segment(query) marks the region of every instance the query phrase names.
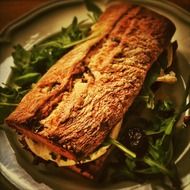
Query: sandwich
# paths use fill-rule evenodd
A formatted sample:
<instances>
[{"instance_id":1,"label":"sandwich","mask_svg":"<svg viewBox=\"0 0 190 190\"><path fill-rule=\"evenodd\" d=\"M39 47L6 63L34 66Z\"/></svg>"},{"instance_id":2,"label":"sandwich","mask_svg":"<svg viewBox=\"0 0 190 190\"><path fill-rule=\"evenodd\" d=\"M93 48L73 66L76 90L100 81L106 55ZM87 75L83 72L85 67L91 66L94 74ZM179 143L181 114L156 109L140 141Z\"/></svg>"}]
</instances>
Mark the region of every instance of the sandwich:
<instances>
[{"instance_id":1,"label":"sandwich","mask_svg":"<svg viewBox=\"0 0 190 190\"><path fill-rule=\"evenodd\" d=\"M102 169L109 156L111 149L111 145L104 145L105 139L109 137L116 139L120 133L123 116L128 110L141 90L147 74L151 67L168 46L175 31L175 27L173 23L165 17L143 7L130 4L121 3L109 6L92 27L90 36L88 40L76 46L68 53L58 60L24 97L16 108L6 119L6 124L22 134L24 143L33 154L45 160L49 160L61 167L67 167L91 179L95 178Z\"/></svg>"}]
</instances>

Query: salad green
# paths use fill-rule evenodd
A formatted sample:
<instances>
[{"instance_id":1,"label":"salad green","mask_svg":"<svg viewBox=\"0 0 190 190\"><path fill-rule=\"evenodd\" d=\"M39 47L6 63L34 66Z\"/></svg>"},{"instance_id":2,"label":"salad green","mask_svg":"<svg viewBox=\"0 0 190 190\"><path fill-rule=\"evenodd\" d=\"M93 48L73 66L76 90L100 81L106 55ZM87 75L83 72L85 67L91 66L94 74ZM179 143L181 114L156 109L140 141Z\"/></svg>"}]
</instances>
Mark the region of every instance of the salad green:
<instances>
[{"instance_id":1,"label":"salad green","mask_svg":"<svg viewBox=\"0 0 190 190\"><path fill-rule=\"evenodd\" d=\"M135 180L139 178L148 178L158 174L162 174L168 177L173 185L176 189L180 189L180 180L178 177L177 170L176 166L174 162L174 151L175 153L173 142L174 141L173 136L177 129L176 126L181 117L183 113L190 109L190 104L187 100L189 95L190 89L190 75L186 87L185 92L182 98L181 106L177 109L174 102L165 97L160 97L156 95L162 85L162 83L156 90L151 88L156 84L156 79L159 75L159 71L162 66L157 63L157 65L153 67L147 76L142 91L126 114L125 119L122 127L128 129L122 133L126 135L122 135L119 141L111 139L107 140L125 154L125 157L119 157L118 155L118 160L110 164L114 166L113 178L116 179L127 178ZM144 153L140 153L131 147L127 141L126 137L130 138L129 130L135 129L133 130L141 129L145 133L148 144L148 148L146 148ZM133 139L131 140L136 140L135 145L139 142L140 138L143 134L140 135L133 132ZM143 148L147 146L145 143L141 145L141 151L143 151ZM186 127L188 120L189 116L186 116L187 120L186 123ZM151 107L150 104L150 99L151 101ZM146 96L148 98L143 98Z\"/></svg>"},{"instance_id":2,"label":"salad green","mask_svg":"<svg viewBox=\"0 0 190 190\"><path fill-rule=\"evenodd\" d=\"M121 142L111 139L108 141L119 149L124 152L125 157L121 159L120 157L117 164L122 165L119 178L121 178L121 174L130 178L131 179L138 179L140 174L147 177L151 174L157 174L161 173L169 177L174 186L180 189L180 181L177 175L173 157L174 150L173 149L173 133L175 129L175 126L181 115L185 111L190 108L189 103L181 106L182 109L173 111L173 107L171 106L171 102L168 102L159 100L153 110L145 106L144 110L148 108L151 113L151 121L149 117L143 119L141 116L135 117L135 124L125 122L126 127L131 127L130 125L134 125L132 128L138 127L144 130L144 134L145 133L148 140L148 148L146 152L142 156L138 156L138 152L136 153L130 150L126 142L126 136L121 138ZM136 110L133 110L133 105L130 110L130 113L126 116L125 120L130 119ZM185 91L189 92L190 88L188 85ZM118 167L116 163L116 168L115 172L118 173ZM186 100L187 96L186 92L183 100ZM114 173L114 178L119 176ZM144 124L139 125L143 120ZM169 115L164 113L168 112L167 113L171 112Z\"/></svg>"}]
</instances>

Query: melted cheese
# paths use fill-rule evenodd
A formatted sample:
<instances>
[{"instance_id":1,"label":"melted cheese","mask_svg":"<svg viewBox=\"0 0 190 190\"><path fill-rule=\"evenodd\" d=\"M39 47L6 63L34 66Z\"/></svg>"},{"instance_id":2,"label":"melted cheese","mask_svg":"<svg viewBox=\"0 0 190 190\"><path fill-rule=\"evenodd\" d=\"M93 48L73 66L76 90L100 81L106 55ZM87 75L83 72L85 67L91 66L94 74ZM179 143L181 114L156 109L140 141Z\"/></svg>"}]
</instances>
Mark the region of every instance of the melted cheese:
<instances>
[{"instance_id":1,"label":"melted cheese","mask_svg":"<svg viewBox=\"0 0 190 190\"><path fill-rule=\"evenodd\" d=\"M54 153L44 144L39 142L36 142L31 139L27 137L25 137L25 140L28 146L33 153L39 157L40 157L45 160L50 160L54 162L59 166L70 166L74 165L79 164L90 162L97 159L106 153L110 146L110 145L103 146L93 153L89 155L89 157L83 160L77 161L72 160L68 159L62 159L61 155ZM113 129L110 135L111 138L115 139L117 138L121 127L122 121L120 121Z\"/></svg>"}]
</instances>

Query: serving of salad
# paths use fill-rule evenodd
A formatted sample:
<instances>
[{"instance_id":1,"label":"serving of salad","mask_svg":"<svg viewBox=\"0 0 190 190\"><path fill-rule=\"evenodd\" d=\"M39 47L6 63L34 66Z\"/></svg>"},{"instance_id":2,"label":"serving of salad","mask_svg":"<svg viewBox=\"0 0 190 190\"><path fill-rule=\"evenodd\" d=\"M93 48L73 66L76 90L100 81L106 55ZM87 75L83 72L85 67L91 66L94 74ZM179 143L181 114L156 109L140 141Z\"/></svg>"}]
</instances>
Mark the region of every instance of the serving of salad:
<instances>
[{"instance_id":1,"label":"serving of salad","mask_svg":"<svg viewBox=\"0 0 190 190\"><path fill-rule=\"evenodd\" d=\"M156 63L152 67L146 78L143 88L131 107L124 117L122 130L117 140L109 138L106 141L105 145L111 144L113 149L101 180L105 184L115 183L121 181L131 180L140 183L144 183L150 180L156 180L161 181L164 189L182 189L181 184L176 163L175 147L177 142L174 140L181 130L190 130L190 117L189 113L190 107L189 97L190 89L190 73L188 81L184 87L184 92L182 95L180 105L178 105L172 97L170 92L167 92L168 86L176 84L181 78L177 75L175 65L176 61L177 40L169 45L168 49L162 53ZM0 129L5 131L9 130L3 124L5 119L16 107L23 97L54 63L74 46L89 39L89 34L90 28L97 20L102 11L93 1L85 0L86 6L89 12L89 20L78 21L77 17L74 17L72 22L68 27L60 29L61 31L34 45L31 49L27 50L20 45L15 45L12 55L15 64L12 68L12 72L6 84L1 84L0 89Z\"/></svg>"}]
</instances>

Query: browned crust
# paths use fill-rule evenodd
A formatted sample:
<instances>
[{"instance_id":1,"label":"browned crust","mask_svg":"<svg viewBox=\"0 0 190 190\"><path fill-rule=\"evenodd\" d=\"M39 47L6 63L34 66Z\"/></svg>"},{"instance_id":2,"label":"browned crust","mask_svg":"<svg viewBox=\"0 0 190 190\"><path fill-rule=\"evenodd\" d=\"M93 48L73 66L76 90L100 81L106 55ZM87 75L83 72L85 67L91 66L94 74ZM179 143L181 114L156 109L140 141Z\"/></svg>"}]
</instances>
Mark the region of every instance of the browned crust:
<instances>
[{"instance_id":1,"label":"browned crust","mask_svg":"<svg viewBox=\"0 0 190 190\"><path fill-rule=\"evenodd\" d=\"M87 156L93 152L104 140L111 130L122 118L138 94L143 84L146 74L153 63L167 46L175 30L175 26L167 19L151 11L141 7L123 4L119 4L108 8L100 18L99 22L92 28L92 35L101 29L101 33L94 38L76 47L57 62L42 78L36 85L22 100L16 109L6 120L8 125L20 131L34 139L46 144L60 154L69 158L75 159L79 156ZM77 93L76 85L78 81L78 74L81 81L84 77L87 82L86 87L83 83L83 90ZM42 130L36 132L33 128L34 123L38 123L42 126ZM47 92L44 90L48 88Z\"/></svg>"},{"instance_id":2,"label":"browned crust","mask_svg":"<svg viewBox=\"0 0 190 190\"><path fill-rule=\"evenodd\" d=\"M52 152L55 152L69 159L77 161L76 157L68 151L63 149L55 144L51 143L51 141L47 141L47 139L46 139L41 136L37 134L33 133L30 131L24 128L16 126L14 126L15 129L26 136L33 140L37 142L40 142L47 145L50 150L52 150Z\"/></svg>"}]
</instances>

